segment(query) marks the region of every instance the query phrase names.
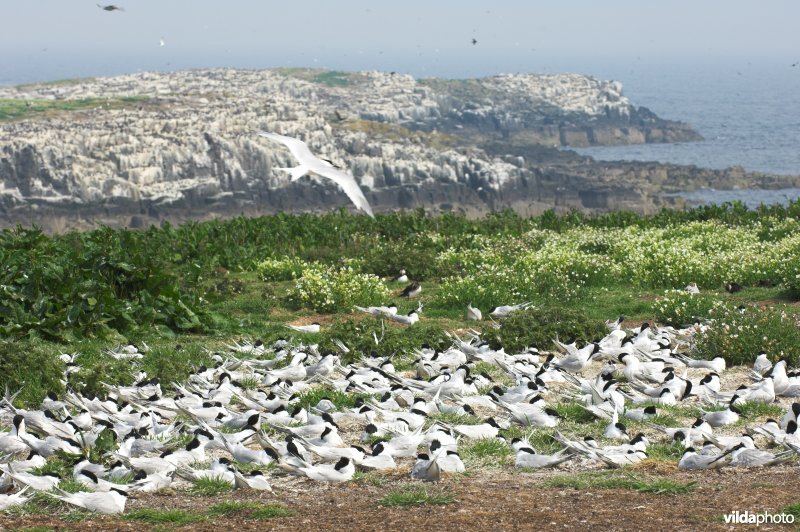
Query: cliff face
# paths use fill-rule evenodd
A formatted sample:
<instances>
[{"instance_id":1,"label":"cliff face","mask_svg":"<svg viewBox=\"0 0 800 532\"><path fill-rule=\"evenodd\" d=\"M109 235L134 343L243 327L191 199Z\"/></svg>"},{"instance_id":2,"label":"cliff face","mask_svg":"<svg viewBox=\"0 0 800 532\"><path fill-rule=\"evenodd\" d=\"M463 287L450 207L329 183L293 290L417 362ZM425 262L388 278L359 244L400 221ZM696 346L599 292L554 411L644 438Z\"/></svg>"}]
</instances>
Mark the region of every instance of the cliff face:
<instances>
[{"instance_id":1,"label":"cliff face","mask_svg":"<svg viewBox=\"0 0 800 532\"><path fill-rule=\"evenodd\" d=\"M288 150L254 134L263 129L305 139L312 151L352 171L376 211L423 206L433 210L459 210L470 213L509 206L531 215L551 207L599 210L625 208L648 212L659 205L653 192L684 187L696 178L698 186L713 183L755 184L767 176L748 174L735 175L663 165L597 163L550 146L601 143L689 140L699 137L686 125L662 120L626 100L617 82L603 82L582 76L507 76L465 81L423 80L387 73L342 73L305 70L250 71L206 70L164 74L148 73L59 84L0 89L0 98L48 104L48 111L0 124L0 224L39 222L55 230L94 222L140 225L157 221L285 210L325 210L350 203L332 182L311 177L293 183L277 168L295 165Z\"/></svg>"}]
</instances>

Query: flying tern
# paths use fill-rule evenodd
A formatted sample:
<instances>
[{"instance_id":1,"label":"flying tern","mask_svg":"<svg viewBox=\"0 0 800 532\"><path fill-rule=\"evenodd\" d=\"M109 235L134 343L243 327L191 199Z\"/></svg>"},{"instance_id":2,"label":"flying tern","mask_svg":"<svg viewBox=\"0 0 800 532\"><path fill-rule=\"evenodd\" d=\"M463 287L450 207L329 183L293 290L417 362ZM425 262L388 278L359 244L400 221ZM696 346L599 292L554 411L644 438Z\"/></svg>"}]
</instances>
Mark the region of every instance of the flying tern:
<instances>
[{"instance_id":1,"label":"flying tern","mask_svg":"<svg viewBox=\"0 0 800 532\"><path fill-rule=\"evenodd\" d=\"M280 168L290 173L292 182L307 174L312 173L332 180L340 186L357 208L362 210L373 218L373 212L367 200L353 176L334 167L332 163L319 158L312 154L305 142L292 137L261 131L259 135L271 140L286 145L300 165L290 168Z\"/></svg>"}]
</instances>

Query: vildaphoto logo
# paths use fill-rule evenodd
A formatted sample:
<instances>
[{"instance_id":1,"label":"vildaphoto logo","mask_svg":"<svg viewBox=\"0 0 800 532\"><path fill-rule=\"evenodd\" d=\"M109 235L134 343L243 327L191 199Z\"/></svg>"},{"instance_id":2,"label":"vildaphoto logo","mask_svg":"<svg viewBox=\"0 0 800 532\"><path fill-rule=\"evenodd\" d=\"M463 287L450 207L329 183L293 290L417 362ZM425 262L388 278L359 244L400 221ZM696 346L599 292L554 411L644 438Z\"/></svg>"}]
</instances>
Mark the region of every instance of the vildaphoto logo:
<instances>
[{"instance_id":1,"label":"vildaphoto logo","mask_svg":"<svg viewBox=\"0 0 800 532\"><path fill-rule=\"evenodd\" d=\"M756 513L747 511L734 511L723 516L725 524L747 524L759 526L762 524L794 524L795 518L794 514L779 513L771 514L767 512Z\"/></svg>"}]
</instances>

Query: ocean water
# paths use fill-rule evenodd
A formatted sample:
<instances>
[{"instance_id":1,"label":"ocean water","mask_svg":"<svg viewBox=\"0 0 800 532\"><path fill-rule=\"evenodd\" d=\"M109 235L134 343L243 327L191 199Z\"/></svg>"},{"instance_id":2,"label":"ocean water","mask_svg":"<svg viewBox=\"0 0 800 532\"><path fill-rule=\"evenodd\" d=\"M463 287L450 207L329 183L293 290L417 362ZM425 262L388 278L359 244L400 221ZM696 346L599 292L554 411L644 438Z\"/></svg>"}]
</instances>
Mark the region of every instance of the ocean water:
<instances>
[{"instance_id":1,"label":"ocean water","mask_svg":"<svg viewBox=\"0 0 800 532\"><path fill-rule=\"evenodd\" d=\"M739 165L747 170L782 175L800 175L800 65L793 68L790 60L730 61L716 63L639 65L634 62L627 68L613 66L599 69L601 73L623 81L624 92L635 104L647 107L663 118L687 122L705 138L702 142L593 147L574 150L599 160L629 160L666 162L718 169Z\"/></svg>"}]
</instances>

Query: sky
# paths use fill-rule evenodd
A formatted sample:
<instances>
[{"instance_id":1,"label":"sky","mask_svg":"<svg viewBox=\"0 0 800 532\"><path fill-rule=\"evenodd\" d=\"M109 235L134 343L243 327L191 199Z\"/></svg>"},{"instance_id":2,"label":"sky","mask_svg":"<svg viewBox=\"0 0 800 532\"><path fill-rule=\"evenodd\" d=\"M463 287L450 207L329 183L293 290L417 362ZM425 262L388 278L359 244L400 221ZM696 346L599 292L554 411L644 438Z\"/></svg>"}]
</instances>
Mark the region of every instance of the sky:
<instances>
[{"instance_id":1,"label":"sky","mask_svg":"<svg viewBox=\"0 0 800 532\"><path fill-rule=\"evenodd\" d=\"M681 62L800 61L800 3L796 0L668 0L585 0L539 1L407 0L392 2L357 0L228 0L112 0L126 11L105 12L87 0L0 0L0 84L155 70L206 67L262 68L288 66L357 70L374 69L406 72L419 76L465 77L510 72L590 71L593 66L632 61L655 63Z\"/></svg>"}]
</instances>

